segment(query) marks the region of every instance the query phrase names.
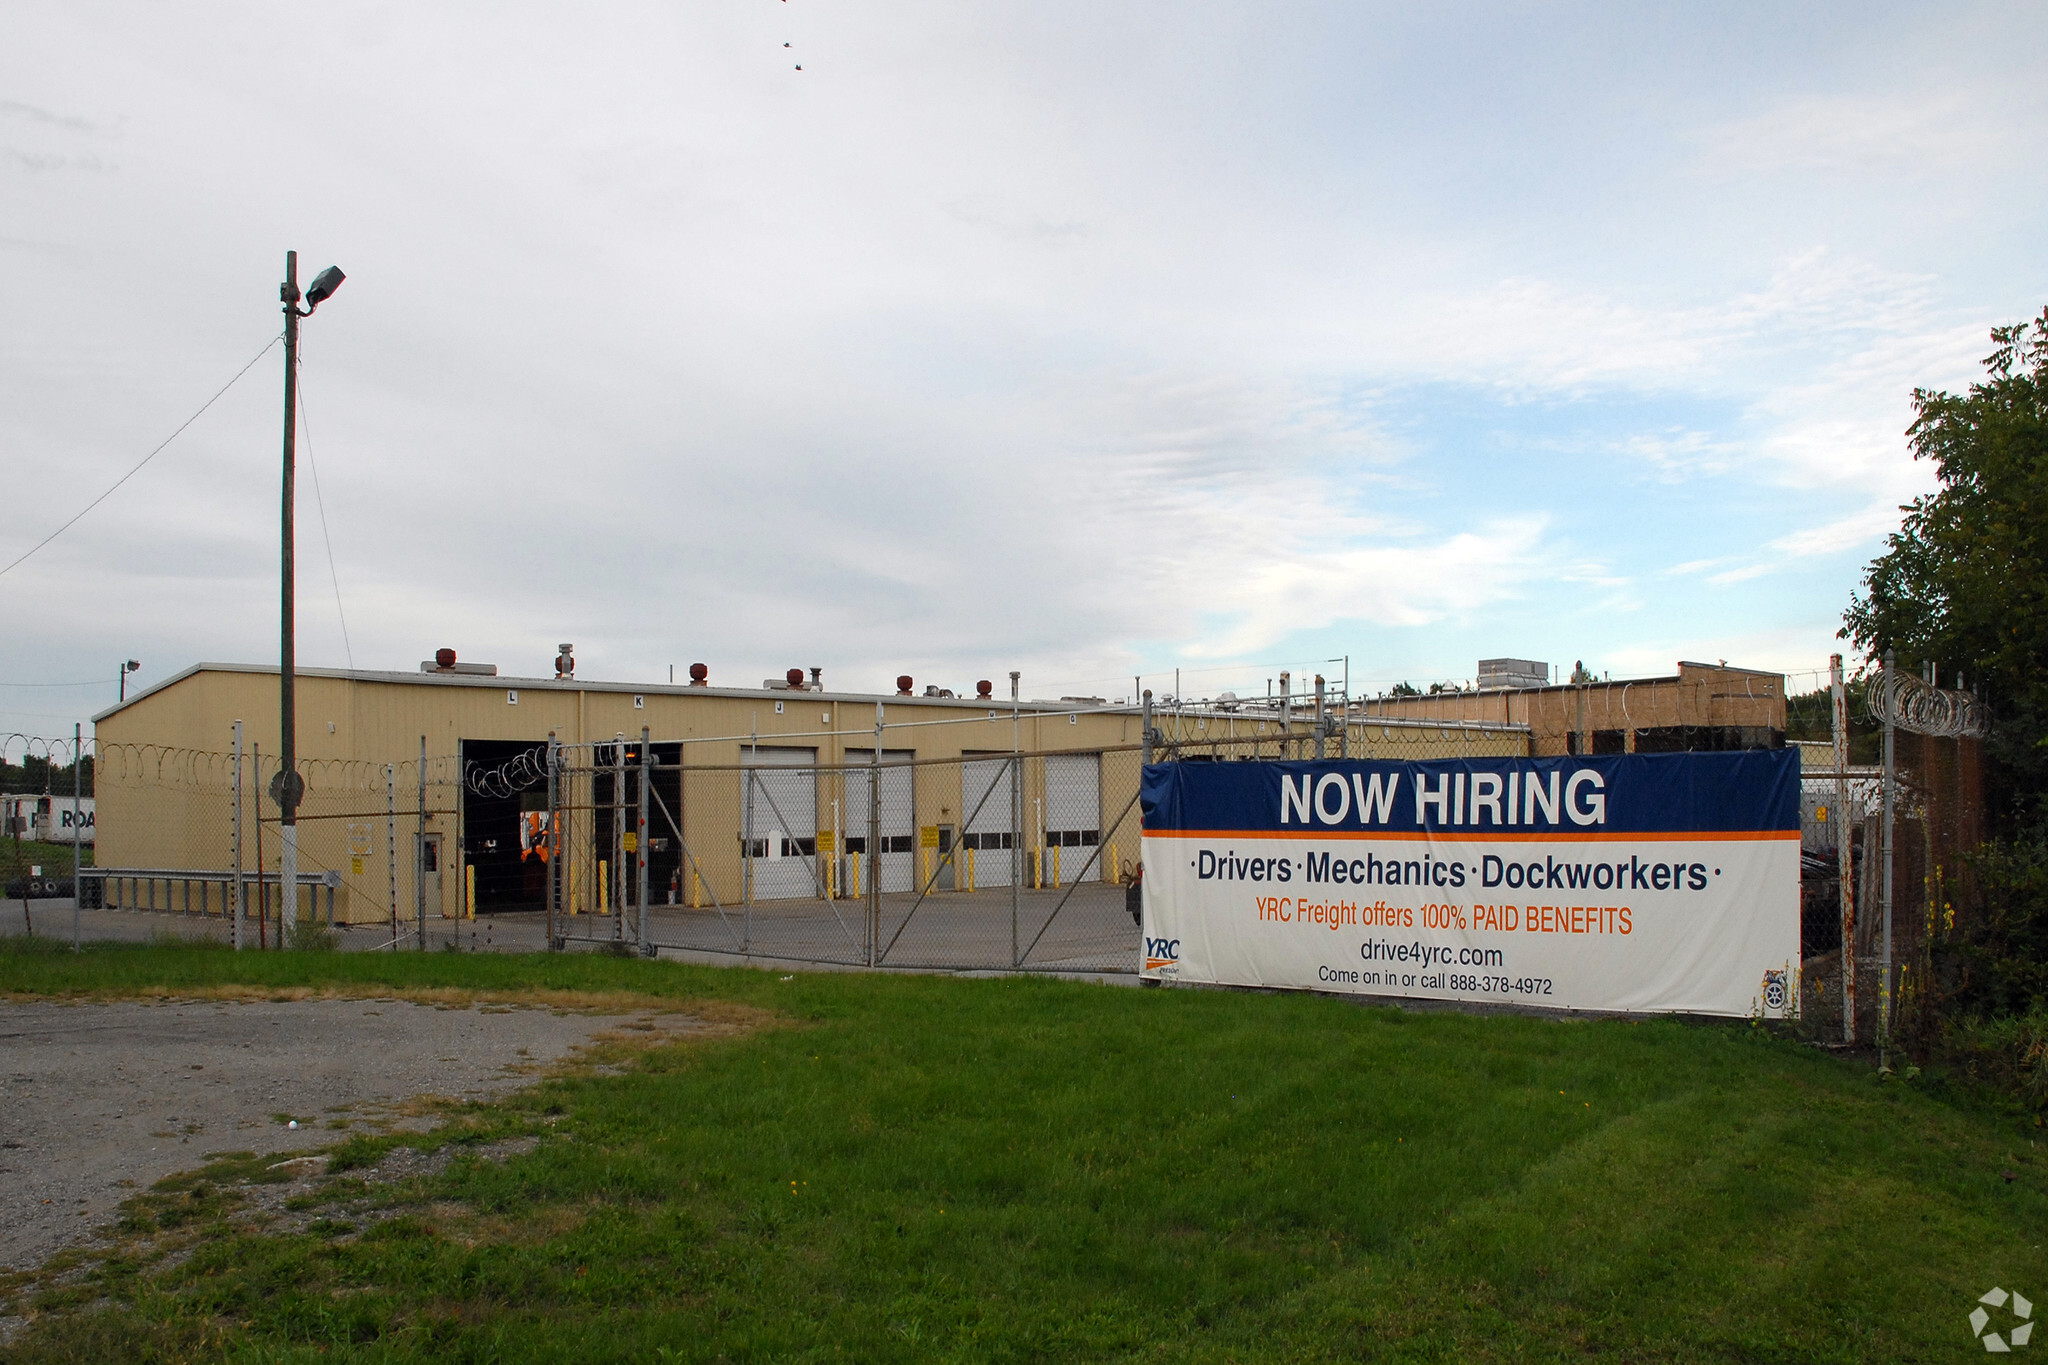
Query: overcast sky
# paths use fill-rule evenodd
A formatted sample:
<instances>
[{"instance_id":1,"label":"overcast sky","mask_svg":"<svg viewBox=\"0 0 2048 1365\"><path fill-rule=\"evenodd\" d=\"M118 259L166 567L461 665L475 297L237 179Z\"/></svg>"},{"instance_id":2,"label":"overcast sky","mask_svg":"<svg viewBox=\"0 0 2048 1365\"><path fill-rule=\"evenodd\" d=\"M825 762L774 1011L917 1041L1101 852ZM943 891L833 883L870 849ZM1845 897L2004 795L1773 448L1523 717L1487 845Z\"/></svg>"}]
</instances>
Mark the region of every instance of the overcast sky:
<instances>
[{"instance_id":1,"label":"overcast sky","mask_svg":"<svg viewBox=\"0 0 2048 1365\"><path fill-rule=\"evenodd\" d=\"M24 552L157 445L276 336L284 249L350 279L305 328L299 538L300 661L411 670L439 646L531 676L572 640L583 677L660 682L697 660L736 685L819 664L829 685L874 690L899 673L958 689L1020 668L1026 696L1129 695L1132 679L1205 697L1350 654L1353 689L1473 677L1480 656L1513 655L1636 675L1698 657L1797 671L1823 667L1858 572L1929 475L1906 451L1911 387L1967 385L1997 326L2048 304L2048 11L2037 4L1663 6L939 4L724 0L665 6L91 4L9 4L0 95L0 563ZM127 485L0 582L0 729L53 735L112 702L118 661L140 658L142 683L204 660L275 661L281 351L274 350Z\"/></svg>"}]
</instances>

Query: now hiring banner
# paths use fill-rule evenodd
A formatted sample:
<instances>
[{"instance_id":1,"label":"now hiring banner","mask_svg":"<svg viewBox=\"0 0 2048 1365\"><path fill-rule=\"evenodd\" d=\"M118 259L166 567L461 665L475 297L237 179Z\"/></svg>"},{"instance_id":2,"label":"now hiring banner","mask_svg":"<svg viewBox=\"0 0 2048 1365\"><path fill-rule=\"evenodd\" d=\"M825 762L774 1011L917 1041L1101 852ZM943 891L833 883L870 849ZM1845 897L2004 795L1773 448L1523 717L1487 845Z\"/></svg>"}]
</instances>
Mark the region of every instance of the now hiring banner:
<instances>
[{"instance_id":1,"label":"now hiring banner","mask_svg":"<svg viewBox=\"0 0 2048 1365\"><path fill-rule=\"evenodd\" d=\"M1144 862L1141 973L1151 978L1584 1010L1782 1016L1792 1012L1800 948L1799 753L1792 748L1724 753L1412 762L1181 762L1146 766L1141 793Z\"/></svg>"}]
</instances>

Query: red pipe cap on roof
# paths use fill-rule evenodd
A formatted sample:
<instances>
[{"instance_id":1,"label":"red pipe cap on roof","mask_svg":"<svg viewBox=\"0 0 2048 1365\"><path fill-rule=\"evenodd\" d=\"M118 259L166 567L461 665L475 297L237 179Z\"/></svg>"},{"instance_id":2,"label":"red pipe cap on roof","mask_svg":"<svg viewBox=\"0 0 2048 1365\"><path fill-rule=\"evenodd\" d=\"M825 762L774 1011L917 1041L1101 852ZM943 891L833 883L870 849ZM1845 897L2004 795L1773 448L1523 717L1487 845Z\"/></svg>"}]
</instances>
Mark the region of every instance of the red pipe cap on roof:
<instances>
[{"instance_id":1,"label":"red pipe cap on roof","mask_svg":"<svg viewBox=\"0 0 2048 1365\"><path fill-rule=\"evenodd\" d=\"M800 668L791 668L786 671L786 680L789 687L794 690L802 688L804 683L804 671Z\"/></svg>"},{"instance_id":2,"label":"red pipe cap on roof","mask_svg":"<svg viewBox=\"0 0 2048 1365\"><path fill-rule=\"evenodd\" d=\"M708 679L708 666L702 663L693 663L689 668L689 675L692 685L705 686Z\"/></svg>"},{"instance_id":3,"label":"red pipe cap on roof","mask_svg":"<svg viewBox=\"0 0 2048 1365\"><path fill-rule=\"evenodd\" d=\"M988 680L979 680L976 684L978 698L989 698L992 694L992 682Z\"/></svg>"},{"instance_id":4,"label":"red pipe cap on roof","mask_svg":"<svg viewBox=\"0 0 2048 1365\"><path fill-rule=\"evenodd\" d=\"M899 695L910 695L914 679L909 675L900 675L896 680Z\"/></svg>"},{"instance_id":5,"label":"red pipe cap on roof","mask_svg":"<svg viewBox=\"0 0 2048 1365\"><path fill-rule=\"evenodd\" d=\"M436 650L435 659L437 667L445 669L453 667L457 661L457 655L454 649L446 647Z\"/></svg>"}]
</instances>

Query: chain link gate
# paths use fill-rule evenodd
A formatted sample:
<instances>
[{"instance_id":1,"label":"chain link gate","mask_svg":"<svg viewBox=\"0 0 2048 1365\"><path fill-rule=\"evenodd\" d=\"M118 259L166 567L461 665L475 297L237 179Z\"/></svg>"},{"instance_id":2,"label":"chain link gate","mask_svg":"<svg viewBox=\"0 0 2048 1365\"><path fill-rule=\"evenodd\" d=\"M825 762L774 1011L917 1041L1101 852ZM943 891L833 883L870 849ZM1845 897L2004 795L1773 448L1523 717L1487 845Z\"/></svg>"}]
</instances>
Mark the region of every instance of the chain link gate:
<instances>
[{"instance_id":1,"label":"chain link gate","mask_svg":"<svg viewBox=\"0 0 2048 1365\"><path fill-rule=\"evenodd\" d=\"M688 763L686 745L644 735L639 742L551 746L544 809L535 818L546 842L548 939L556 947L592 942L649 955L661 950L805 963L953 970L1135 972L1139 933L1126 891L1136 876L1139 851L1137 792L1141 755L1135 747L1076 753L978 755L929 760L881 747L850 751L847 763L819 763L813 750L746 744L739 763Z\"/></svg>"}]
</instances>

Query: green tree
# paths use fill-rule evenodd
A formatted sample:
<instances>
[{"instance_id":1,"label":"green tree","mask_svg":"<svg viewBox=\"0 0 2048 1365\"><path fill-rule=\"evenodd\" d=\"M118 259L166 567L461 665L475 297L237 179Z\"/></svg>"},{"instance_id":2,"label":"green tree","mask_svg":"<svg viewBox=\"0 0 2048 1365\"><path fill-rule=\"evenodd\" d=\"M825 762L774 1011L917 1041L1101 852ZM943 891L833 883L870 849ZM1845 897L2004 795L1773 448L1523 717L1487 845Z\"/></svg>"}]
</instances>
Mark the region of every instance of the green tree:
<instances>
[{"instance_id":1,"label":"green tree","mask_svg":"<svg viewBox=\"0 0 2048 1365\"><path fill-rule=\"evenodd\" d=\"M1881 556L1870 564L1845 616L1842 634L1873 658L1892 648L1905 669L1933 662L1945 686L1959 677L1988 702L1994 719L1988 745L1992 824L2003 832L2040 826L2048 812L2048 579L2048 307L2034 321L1991 331L1995 349L1984 361L1986 377L1962 394L1916 388L1910 438L1915 458L1933 462L1939 488L1901 509L1906 515Z\"/></svg>"}]
</instances>

